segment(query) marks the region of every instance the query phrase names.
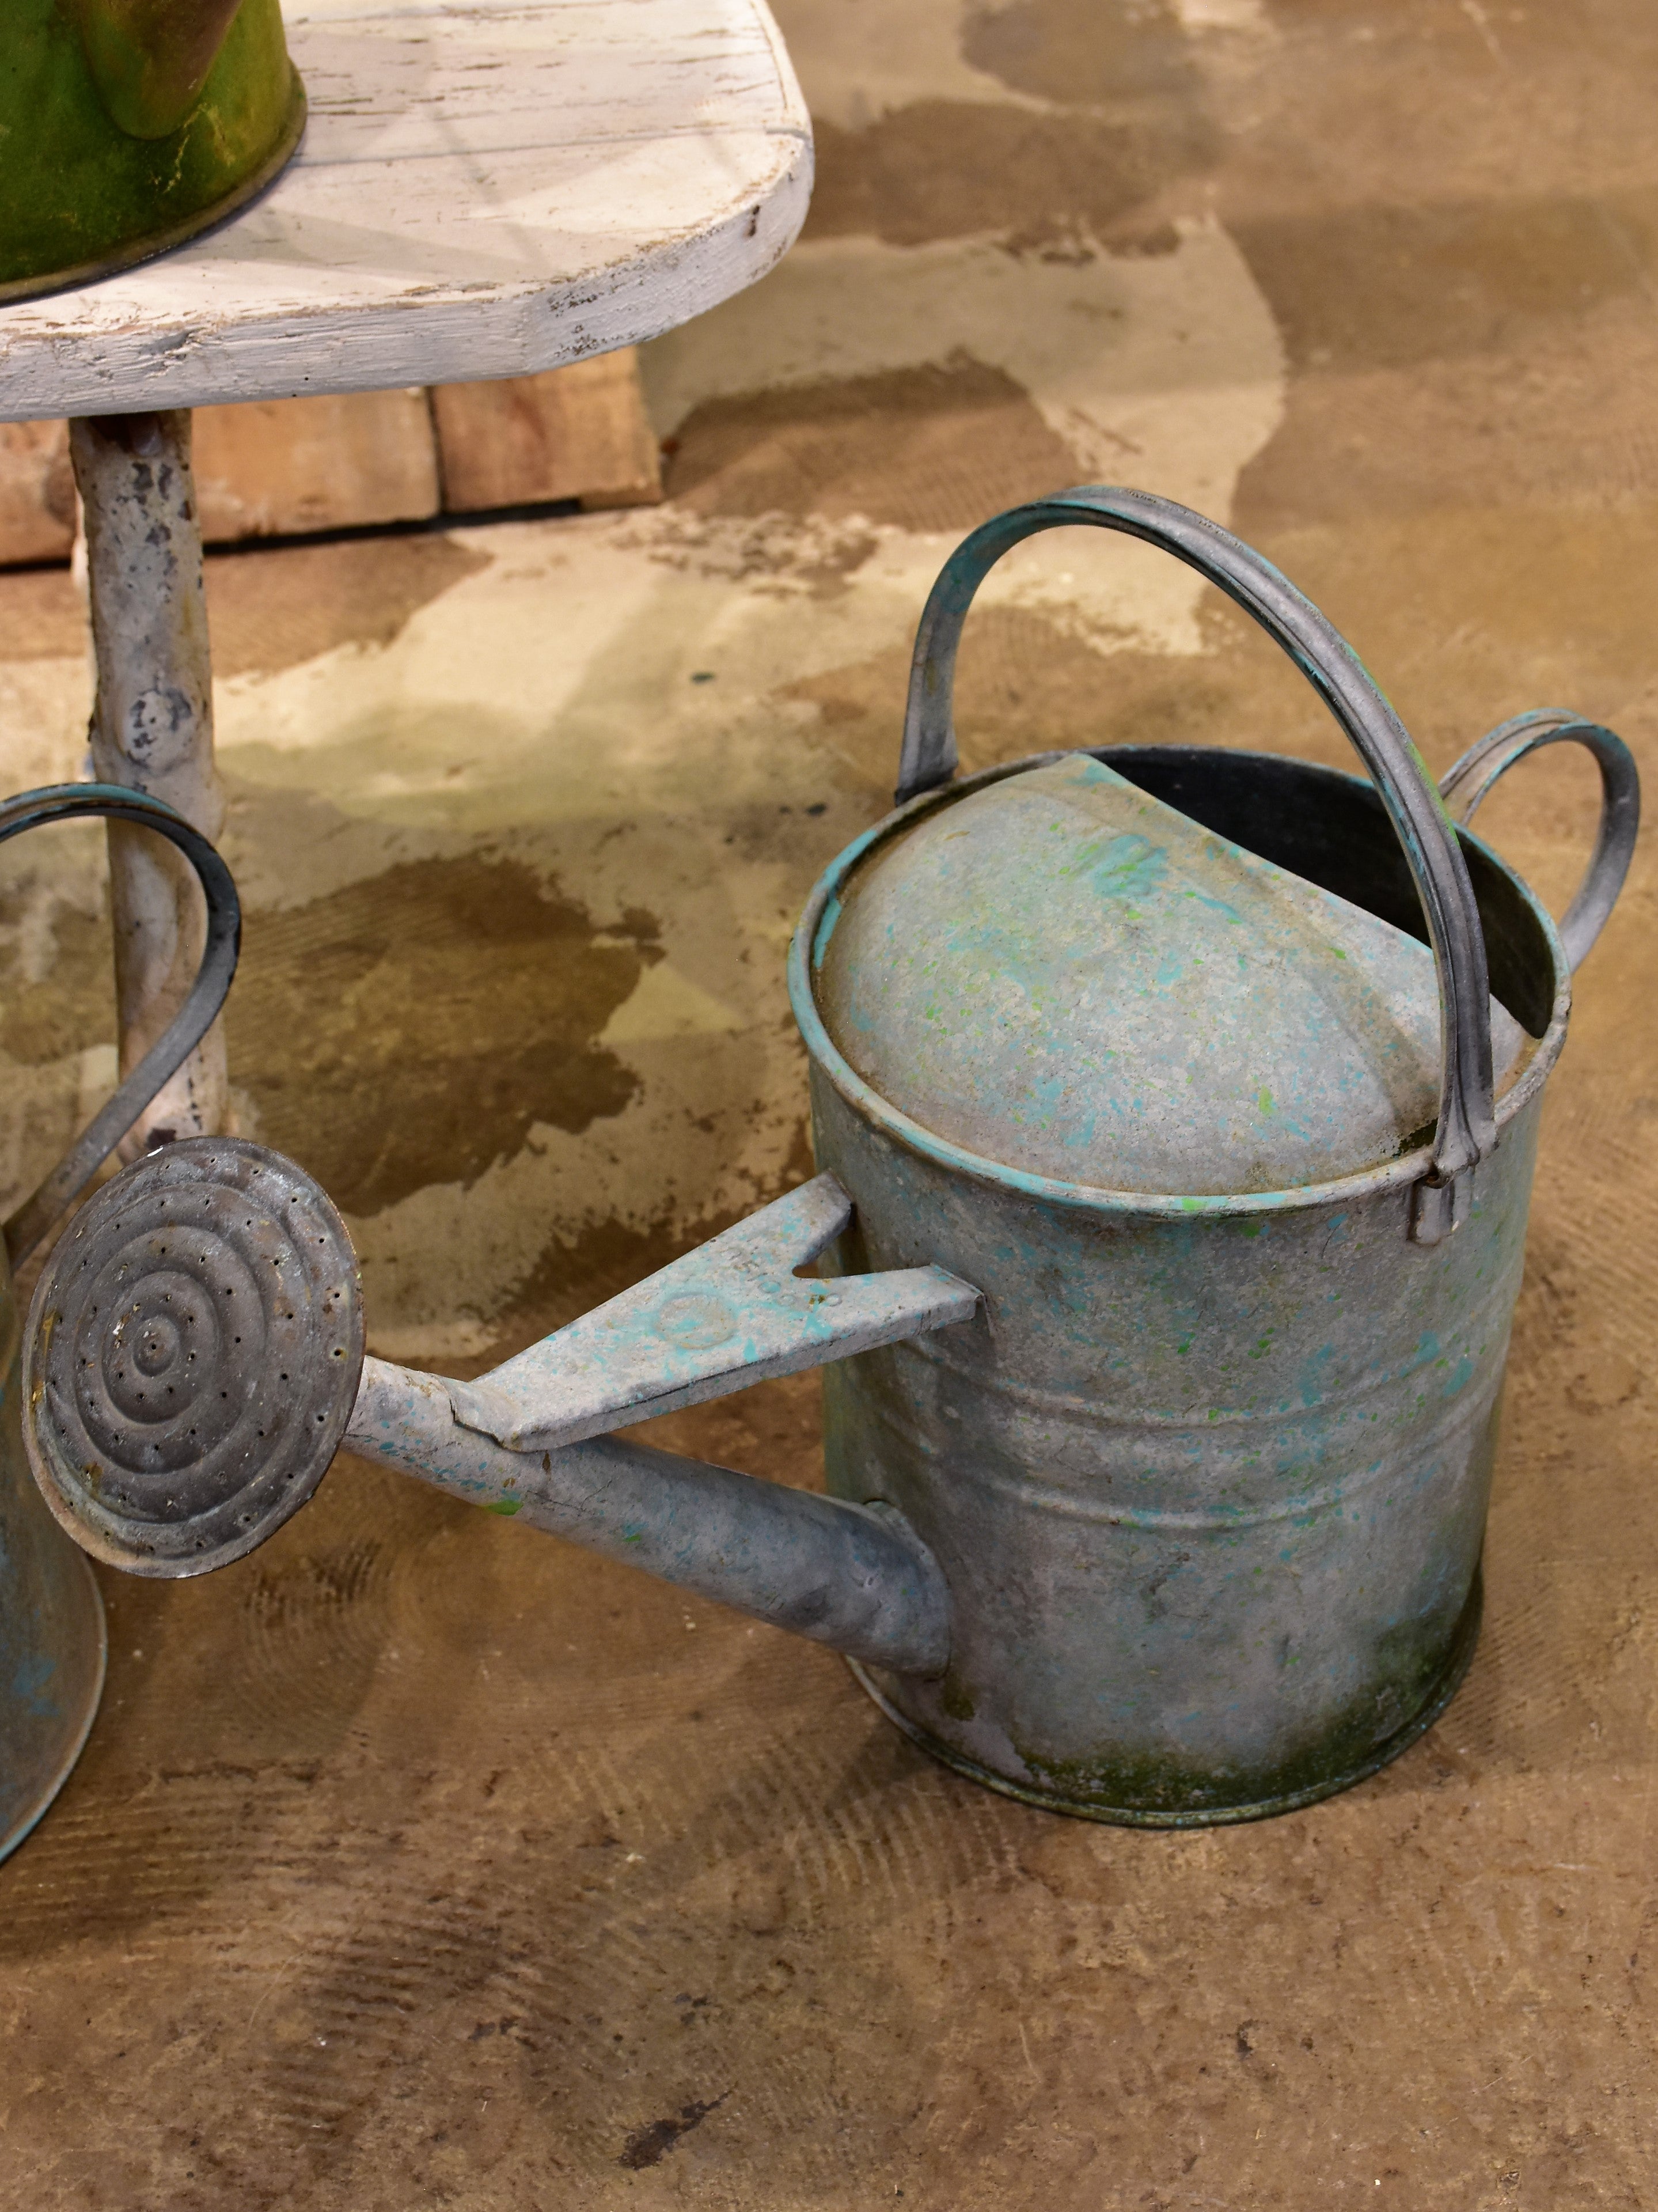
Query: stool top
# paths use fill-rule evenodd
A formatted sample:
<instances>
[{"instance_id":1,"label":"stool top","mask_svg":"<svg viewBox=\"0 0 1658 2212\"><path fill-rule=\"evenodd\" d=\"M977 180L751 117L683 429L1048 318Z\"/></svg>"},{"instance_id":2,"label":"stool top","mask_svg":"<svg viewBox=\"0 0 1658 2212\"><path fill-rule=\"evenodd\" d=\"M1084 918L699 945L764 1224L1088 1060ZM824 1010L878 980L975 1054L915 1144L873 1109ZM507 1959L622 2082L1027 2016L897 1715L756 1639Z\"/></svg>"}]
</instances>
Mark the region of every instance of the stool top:
<instances>
[{"instance_id":1,"label":"stool top","mask_svg":"<svg viewBox=\"0 0 1658 2212\"><path fill-rule=\"evenodd\" d=\"M300 151L268 193L217 229L155 260L76 289L0 308L0 421L114 413L523 374L650 337L704 311L763 275L795 239L812 179L810 123L782 42L763 0L298 0L286 10L290 51L307 87L311 118Z\"/></svg>"}]
</instances>

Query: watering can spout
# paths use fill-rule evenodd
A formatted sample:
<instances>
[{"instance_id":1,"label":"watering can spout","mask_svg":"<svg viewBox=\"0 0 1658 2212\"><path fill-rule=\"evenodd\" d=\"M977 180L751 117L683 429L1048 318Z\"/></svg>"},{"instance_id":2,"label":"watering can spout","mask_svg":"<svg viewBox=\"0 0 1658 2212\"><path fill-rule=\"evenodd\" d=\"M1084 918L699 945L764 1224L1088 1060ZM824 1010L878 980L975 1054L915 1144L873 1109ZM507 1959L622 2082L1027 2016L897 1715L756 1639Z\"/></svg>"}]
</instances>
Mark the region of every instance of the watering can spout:
<instances>
[{"instance_id":1,"label":"watering can spout","mask_svg":"<svg viewBox=\"0 0 1658 2212\"><path fill-rule=\"evenodd\" d=\"M827 1499L606 1434L619 1426L973 1316L979 1293L936 1266L827 1279L797 1273L851 1223L852 1204L833 1176L822 1176L471 1384L422 1376L370 1358L345 1437L347 1448L713 1599L901 1674L939 1674L948 1659L948 1595L932 1554L894 1508Z\"/></svg>"},{"instance_id":2,"label":"watering can spout","mask_svg":"<svg viewBox=\"0 0 1658 2212\"><path fill-rule=\"evenodd\" d=\"M903 1676L942 1674L950 1656L949 1593L931 1550L890 1504L826 1498L610 1434L645 1418L972 1318L980 1293L936 1266L825 1279L798 1273L851 1223L853 1206L833 1176L822 1176L472 1383L448 1381L365 1356L355 1266L343 1224L322 1191L290 1163L243 1140L202 1138L170 1146L116 1177L76 1219L42 1277L30 1316L24 1382L26 1443L46 1501L83 1547L138 1574L196 1576L251 1552L307 1499L340 1447Z\"/></svg>"},{"instance_id":3,"label":"watering can spout","mask_svg":"<svg viewBox=\"0 0 1658 2212\"><path fill-rule=\"evenodd\" d=\"M940 1674L949 1657L949 1603L942 1574L929 1549L894 1508L847 1504L607 1435L555 1449L515 1453L457 1419L452 1401L458 1387L367 1358L345 1447L490 1510L649 1572L689 1591L902 1674Z\"/></svg>"}]
</instances>

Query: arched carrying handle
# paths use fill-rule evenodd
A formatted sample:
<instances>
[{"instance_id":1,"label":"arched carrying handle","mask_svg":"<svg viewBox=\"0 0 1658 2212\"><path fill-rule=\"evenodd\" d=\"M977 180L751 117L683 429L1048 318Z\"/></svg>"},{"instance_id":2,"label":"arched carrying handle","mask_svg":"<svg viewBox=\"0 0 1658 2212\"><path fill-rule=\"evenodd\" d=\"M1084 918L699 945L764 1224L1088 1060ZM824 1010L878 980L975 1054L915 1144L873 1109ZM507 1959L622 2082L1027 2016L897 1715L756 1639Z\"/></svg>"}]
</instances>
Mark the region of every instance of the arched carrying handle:
<instances>
[{"instance_id":1,"label":"arched carrying handle","mask_svg":"<svg viewBox=\"0 0 1658 2212\"><path fill-rule=\"evenodd\" d=\"M953 553L931 592L920 624L911 674L897 795L899 804L950 779L958 757L950 711L955 665L963 618L989 568L1012 546L1039 532L1065 525L1091 524L1124 532L1169 551L1230 597L1285 650L1321 695L1370 769L1401 844L1423 906L1436 965L1441 1012L1442 1086L1431 1172L1416 1191L1411 1233L1419 1242L1437 1243L1460 1218L1461 1177L1491 1149L1495 1136L1487 959L1472 882L1451 821L1418 754L1388 702L1333 625L1263 557L1209 520L1169 501L1121 488L1084 485L1010 511L974 531Z\"/></svg>"},{"instance_id":2,"label":"arched carrying handle","mask_svg":"<svg viewBox=\"0 0 1658 2212\"><path fill-rule=\"evenodd\" d=\"M210 842L171 808L147 794L117 785L76 784L50 787L23 793L0 805L0 842L42 823L88 816L124 821L154 831L175 845L189 861L201 884L208 908L205 945L194 985L176 1017L41 1185L3 1224L4 1245L14 1268L33 1251L210 1026L224 1002L237 965L241 911L230 871Z\"/></svg>"},{"instance_id":3,"label":"arched carrying handle","mask_svg":"<svg viewBox=\"0 0 1658 2212\"><path fill-rule=\"evenodd\" d=\"M1627 744L1609 729L1561 710L1539 710L1517 716L1493 729L1463 754L1441 781L1440 792L1455 820L1467 824L1497 780L1521 759L1546 746L1564 741L1581 744L1594 757L1602 779L1602 805L1596 844L1586 874L1560 925L1559 933L1570 969L1575 972L1595 942L1620 892L1632 856L1639 825L1640 791L1637 768Z\"/></svg>"}]
</instances>

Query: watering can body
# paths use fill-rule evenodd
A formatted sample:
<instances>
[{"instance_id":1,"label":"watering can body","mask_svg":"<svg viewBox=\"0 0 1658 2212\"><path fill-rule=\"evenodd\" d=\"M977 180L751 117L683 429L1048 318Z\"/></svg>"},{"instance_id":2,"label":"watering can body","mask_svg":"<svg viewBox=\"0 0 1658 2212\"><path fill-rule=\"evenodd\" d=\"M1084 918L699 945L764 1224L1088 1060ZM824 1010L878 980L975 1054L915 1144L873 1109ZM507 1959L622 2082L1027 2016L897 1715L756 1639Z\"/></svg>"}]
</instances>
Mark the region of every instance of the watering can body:
<instances>
[{"instance_id":1,"label":"watering can body","mask_svg":"<svg viewBox=\"0 0 1658 2212\"><path fill-rule=\"evenodd\" d=\"M47 1503L84 1547L137 1573L185 1577L242 1557L305 1502L340 1444L530 1526L544 1528L843 1650L893 1721L975 1779L1058 1810L1135 1825L1179 1826L1260 1817L1339 1790L1404 1748L1455 1692L1479 1632L1480 1547L1545 1082L1564 1041L1571 972L1606 916L1629 863L1639 804L1631 758L1612 734L1564 713L1524 715L1479 743L1436 792L1387 700L1326 620L1258 556L1200 517L1145 495L1090 486L997 519L964 541L930 597L916 647L896 811L839 856L817 887L790 951L790 994L809 1056L818 1178L473 1383L416 1375L365 1355L360 1290L343 1223L302 1171L248 1144L197 1139L125 1171L76 1218L39 1281L26 1334L26 1445ZM1265 756L1160 747L1046 756L957 782L949 700L961 623L993 561L1033 531L1079 522L1126 531L1188 562L1248 611L1318 687L1372 780ZM1456 823L1515 760L1564 740L1588 747L1603 776L1602 833L1583 888L1558 931L1514 872ZM826 1498L683 1460L612 1431L813 1364L826 1367Z\"/></svg>"},{"instance_id":2,"label":"watering can body","mask_svg":"<svg viewBox=\"0 0 1658 2212\"><path fill-rule=\"evenodd\" d=\"M105 1675L106 1638L101 1600L85 1555L57 1525L29 1473L23 1440L21 1330L12 1264L27 1256L214 1019L236 965L239 921L234 886L210 845L159 801L116 787L68 786L30 793L0 805L0 842L46 822L91 815L152 829L178 846L194 864L208 901L209 925L202 969L179 1014L38 1191L7 1220L0 1243L0 1857L15 1849L39 1819L70 1771L93 1724Z\"/></svg>"},{"instance_id":3,"label":"watering can body","mask_svg":"<svg viewBox=\"0 0 1658 2212\"><path fill-rule=\"evenodd\" d=\"M0 1361L3 1362L3 1395L0 1396L0 1857L25 1838L61 1787L87 1739L100 1698L106 1656L102 1603L88 1559L52 1521L29 1474L21 1424L21 1328L9 1266L0 1258Z\"/></svg>"},{"instance_id":4,"label":"watering can body","mask_svg":"<svg viewBox=\"0 0 1658 2212\"><path fill-rule=\"evenodd\" d=\"M5 34L0 62L0 301L36 295L106 274L171 248L233 212L277 174L298 145L305 118L304 91L288 57L278 0L0 0Z\"/></svg>"},{"instance_id":5,"label":"watering can body","mask_svg":"<svg viewBox=\"0 0 1658 2212\"><path fill-rule=\"evenodd\" d=\"M825 1376L825 1456L833 1494L890 1498L936 1553L952 1598L951 1661L938 1679L859 1670L889 1716L949 1763L1035 1802L1129 1824L1185 1825L1255 1817L1329 1795L1395 1755L1443 1709L1472 1657L1480 1612L1479 1563L1510 1317L1519 1287L1543 1082L1564 1035L1558 939L1522 884L1481 852L1486 902L1533 964L1523 1002L1544 1031L1504 1096L1465 1219L1436 1243L1412 1238L1412 1189L1424 1162L1407 1154L1310 1188L1144 1194L1010 1171L914 1123L859 1078L830 1038L820 1010L823 916L863 855L821 884L797 939L794 994L810 1048L816 1153L854 1201L847 1266L902 1267L922 1251L984 1293L973 1322L831 1368ZM1269 786L1297 833L1333 856L1368 841L1370 876L1405 876L1390 826L1365 785L1326 769L1254 756L1171 750L1097 758L1167 789L1224 836ZM998 769L906 810L896 835L1006 776Z\"/></svg>"},{"instance_id":6,"label":"watering can body","mask_svg":"<svg viewBox=\"0 0 1658 2212\"><path fill-rule=\"evenodd\" d=\"M1543 1086L1565 1040L1570 972L1608 912L1633 847L1639 793L1620 741L1564 714L1529 715L1491 734L1446 780L1469 810L1513 761L1563 738L1588 745L1600 764L1606 803L1598 853L1563 935L1513 871L1449 817L1388 704L1336 633L1256 555L1152 499L1087 489L997 520L966 542L933 591L917 646L898 811L831 866L804 915L791 957L791 996L810 1053L816 1154L853 1200L850 1266L896 1267L920 1250L983 1293L969 1325L877 1351L826 1376L825 1450L832 1493L888 1498L934 1552L952 1599L950 1666L933 1679L859 1668L888 1715L944 1760L1017 1796L1119 1823L1175 1826L1257 1818L1330 1795L1395 1756L1444 1709L1478 1638L1480 1559L1510 1323L1520 1285ZM988 567L1023 536L1066 521L1121 528L1185 559L1244 607L1316 683L1376 781L1274 757L1183 748L1121 748L955 778L950 696L960 623ZM1067 958L1066 896L1081 896ZM1224 978L1193 992L1206 957Z\"/></svg>"}]
</instances>

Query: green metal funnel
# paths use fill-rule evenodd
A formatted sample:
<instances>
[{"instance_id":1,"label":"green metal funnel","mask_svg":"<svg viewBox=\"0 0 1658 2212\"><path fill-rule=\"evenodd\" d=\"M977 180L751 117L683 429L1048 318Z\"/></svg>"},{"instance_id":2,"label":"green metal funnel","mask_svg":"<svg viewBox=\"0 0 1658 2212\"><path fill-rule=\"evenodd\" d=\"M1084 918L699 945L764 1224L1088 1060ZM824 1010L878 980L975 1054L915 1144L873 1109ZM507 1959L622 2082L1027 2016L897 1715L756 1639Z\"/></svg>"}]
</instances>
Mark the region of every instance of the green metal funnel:
<instances>
[{"instance_id":1,"label":"green metal funnel","mask_svg":"<svg viewBox=\"0 0 1658 2212\"><path fill-rule=\"evenodd\" d=\"M278 0L0 0L0 302L49 292L88 280L166 251L220 220L264 187L295 149L305 122L305 93L288 56Z\"/></svg>"}]
</instances>

